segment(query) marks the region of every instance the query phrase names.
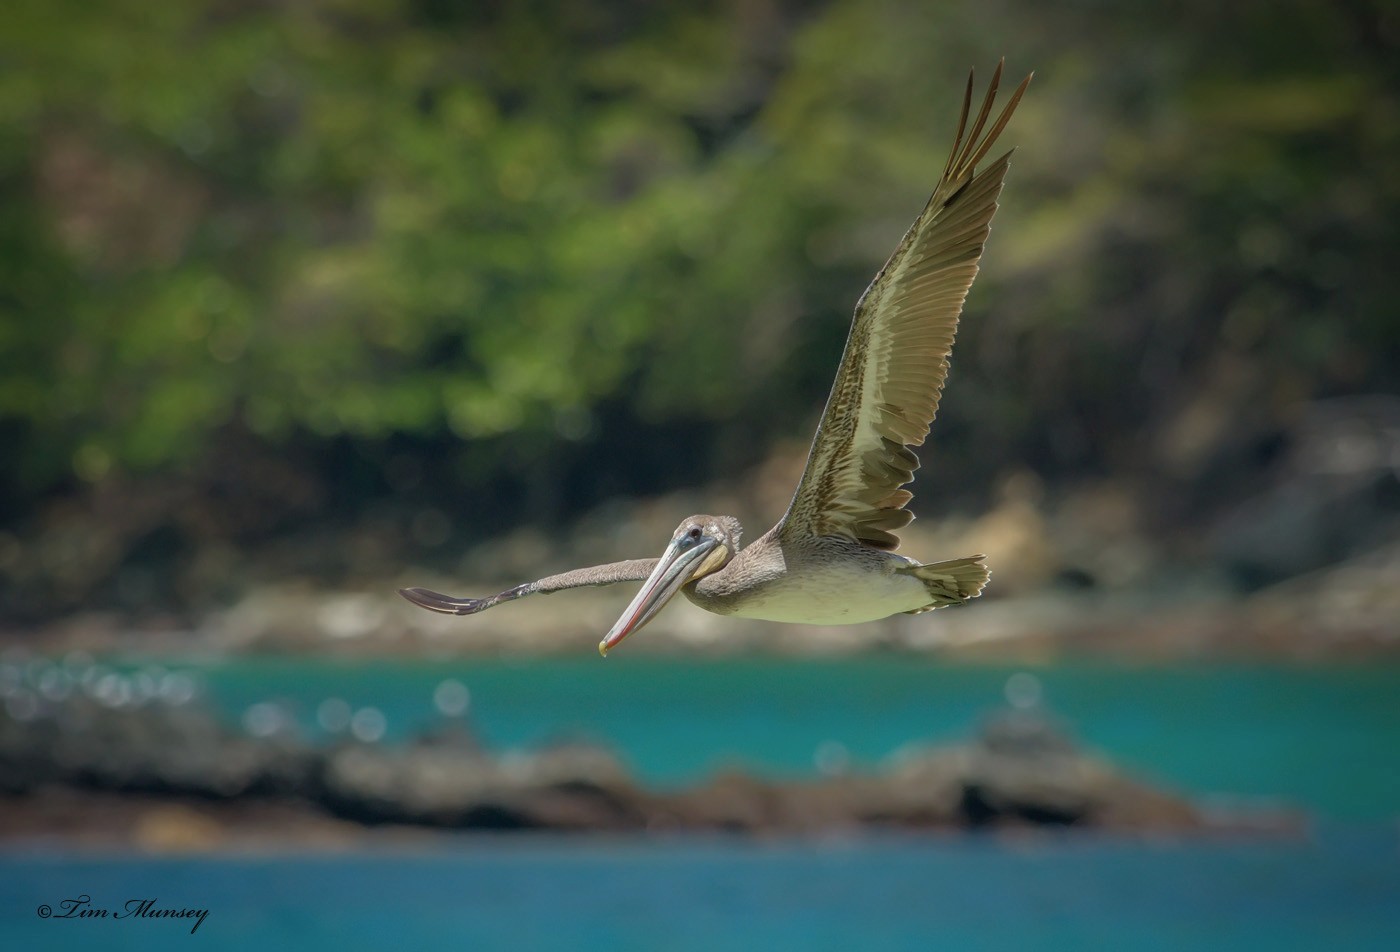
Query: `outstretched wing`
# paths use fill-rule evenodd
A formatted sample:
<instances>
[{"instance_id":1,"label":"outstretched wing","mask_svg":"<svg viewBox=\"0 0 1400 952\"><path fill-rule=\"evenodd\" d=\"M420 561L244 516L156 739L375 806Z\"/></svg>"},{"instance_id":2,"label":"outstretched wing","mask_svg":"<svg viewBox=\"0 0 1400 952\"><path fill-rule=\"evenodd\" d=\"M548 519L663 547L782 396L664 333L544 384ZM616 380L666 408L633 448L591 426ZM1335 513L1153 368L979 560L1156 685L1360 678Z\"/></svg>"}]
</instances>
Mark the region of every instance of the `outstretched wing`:
<instances>
[{"instance_id":1,"label":"outstretched wing","mask_svg":"<svg viewBox=\"0 0 1400 952\"><path fill-rule=\"evenodd\" d=\"M911 521L914 515L903 508L913 496L905 486L920 463L910 447L922 444L935 417L962 306L976 273L1010 159L1010 151L980 171L976 169L1008 122L1032 77L1026 77L983 137L1003 71L999 63L971 131L964 140L974 84L970 75L955 143L942 176L926 206L857 305L845 351L799 487L779 530L785 537L844 536L879 549L894 550L900 542L894 532Z\"/></svg>"},{"instance_id":2,"label":"outstretched wing","mask_svg":"<svg viewBox=\"0 0 1400 952\"><path fill-rule=\"evenodd\" d=\"M422 588L399 589L399 594L414 604L434 612L453 615L468 615L477 613L504 602L535 594L545 594L578 587L606 585L621 582L641 581L647 579L660 560L654 558L625 561L578 569L523 584L495 595L481 598L458 597L446 595Z\"/></svg>"}]
</instances>

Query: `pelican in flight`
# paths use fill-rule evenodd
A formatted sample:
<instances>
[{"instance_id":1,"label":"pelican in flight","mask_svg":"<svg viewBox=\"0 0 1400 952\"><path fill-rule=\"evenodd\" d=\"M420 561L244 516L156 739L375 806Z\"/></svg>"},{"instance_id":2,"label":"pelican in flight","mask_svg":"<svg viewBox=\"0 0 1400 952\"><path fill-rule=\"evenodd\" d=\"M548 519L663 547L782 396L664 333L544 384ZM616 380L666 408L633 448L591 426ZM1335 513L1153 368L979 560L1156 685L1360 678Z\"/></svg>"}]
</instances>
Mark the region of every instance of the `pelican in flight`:
<instances>
[{"instance_id":1,"label":"pelican in flight","mask_svg":"<svg viewBox=\"0 0 1400 952\"><path fill-rule=\"evenodd\" d=\"M1008 168L1010 151L978 169L1009 121L1032 77L1021 82L995 120L988 126L1002 72L1000 63L969 130L974 78L969 77L953 149L928 203L858 302L839 369L793 500L779 523L741 550L741 524L731 516L694 515L682 521L659 558L631 560L579 569L533 581L485 598L452 597L416 587L399 591L413 604L442 614L470 615L517 598L579 587L638 581L645 583L598 646L603 655L652 620L678 592L708 612L773 621L825 625L862 623L902 613L917 614L977 597L990 576L982 554L925 564L896 553L897 531L911 521L909 485L919 462L912 448L923 444L938 407L960 313L975 275Z\"/></svg>"}]
</instances>

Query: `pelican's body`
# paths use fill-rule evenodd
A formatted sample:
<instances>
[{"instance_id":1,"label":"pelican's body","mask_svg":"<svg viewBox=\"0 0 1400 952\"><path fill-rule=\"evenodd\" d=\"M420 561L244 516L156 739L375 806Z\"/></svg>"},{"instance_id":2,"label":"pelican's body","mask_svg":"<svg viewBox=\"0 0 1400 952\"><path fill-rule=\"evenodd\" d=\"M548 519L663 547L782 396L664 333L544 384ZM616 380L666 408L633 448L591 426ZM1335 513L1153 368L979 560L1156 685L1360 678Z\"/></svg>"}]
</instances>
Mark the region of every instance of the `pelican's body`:
<instances>
[{"instance_id":1,"label":"pelican's body","mask_svg":"<svg viewBox=\"0 0 1400 952\"><path fill-rule=\"evenodd\" d=\"M642 580L644 585L599 646L603 654L647 623L680 591L707 612L773 621L828 625L859 623L961 603L979 594L990 575L980 555L924 564L896 553L897 531L910 521L908 484L919 464L912 448L922 443L935 416L962 304L975 276L1008 165L1010 152L978 169L1018 103L1030 79L1023 81L991 127L986 128L1001 75L999 65L982 106L965 139L973 89L970 77L953 151L929 202L858 303L843 357L802 477L789 509L775 526L750 545L740 549L741 526L734 517L696 515L683 520L661 557L584 568L531 582L487 598L455 598L415 587L401 592L419 606L447 614L471 614L515 598L583 586Z\"/></svg>"},{"instance_id":2,"label":"pelican's body","mask_svg":"<svg viewBox=\"0 0 1400 952\"><path fill-rule=\"evenodd\" d=\"M777 532L771 532L743 550L725 568L705 576L682 590L691 602L712 613L772 621L826 625L849 624L877 620L896 613L918 611L933 606L925 583L909 572L918 563L905 557L832 537L812 537L785 544Z\"/></svg>"}]
</instances>

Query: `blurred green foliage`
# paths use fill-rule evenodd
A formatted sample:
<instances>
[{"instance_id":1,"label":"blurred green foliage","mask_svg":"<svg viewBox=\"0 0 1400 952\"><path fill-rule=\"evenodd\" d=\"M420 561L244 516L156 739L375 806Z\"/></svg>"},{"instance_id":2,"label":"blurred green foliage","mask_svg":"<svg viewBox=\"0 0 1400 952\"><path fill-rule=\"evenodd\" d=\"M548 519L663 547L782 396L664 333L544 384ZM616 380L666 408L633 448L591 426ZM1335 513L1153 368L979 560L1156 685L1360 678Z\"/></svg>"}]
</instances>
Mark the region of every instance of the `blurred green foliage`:
<instances>
[{"instance_id":1,"label":"blurred green foliage","mask_svg":"<svg viewBox=\"0 0 1400 952\"><path fill-rule=\"evenodd\" d=\"M962 5L853 0L668 5L600 0L475 4L433 0L320 0L290 5L204 0L11 0L0 8L0 412L12 501L25 504L73 484L188 467L231 429L267 448L347 439L370 447L409 434L422 455L475 444L474 479L489 481L582 444L596 465L620 465L598 422L603 408L621 406L633 425L692 421L711 446L803 438L829 382L855 299L920 206L943 160L968 66L984 80L1003 53L1014 78L1033 68L1038 76L1006 138L1020 149L959 348L939 446L956 473L989 476L1015 459L1053 470L1190 469L1204 439L1182 420L1204 399L1265 426L1317 395L1395 388L1400 375L1400 21L1393 3L1278 0L1162 5L1014 0Z\"/></svg>"}]
</instances>

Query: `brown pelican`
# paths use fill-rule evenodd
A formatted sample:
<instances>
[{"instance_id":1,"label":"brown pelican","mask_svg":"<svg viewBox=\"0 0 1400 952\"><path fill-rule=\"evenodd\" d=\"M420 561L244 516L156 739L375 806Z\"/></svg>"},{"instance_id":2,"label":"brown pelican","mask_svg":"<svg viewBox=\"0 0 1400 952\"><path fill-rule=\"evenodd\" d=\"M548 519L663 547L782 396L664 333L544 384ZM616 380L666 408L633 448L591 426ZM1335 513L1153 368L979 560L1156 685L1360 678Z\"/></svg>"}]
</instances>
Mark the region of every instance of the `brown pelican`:
<instances>
[{"instance_id":1,"label":"brown pelican","mask_svg":"<svg viewBox=\"0 0 1400 952\"><path fill-rule=\"evenodd\" d=\"M911 448L922 444L935 417L962 306L975 276L1008 166L1010 151L977 170L1008 122L1032 77L1024 79L993 123L987 126L1002 73L1000 63L969 131L973 78L969 78L952 153L928 203L858 302L842 360L795 496L780 522L743 550L739 520L729 516L694 515L681 522L660 558L633 560L579 569L527 583L486 598L458 598L414 587L399 592L412 603L442 614L469 615L517 598L585 586L643 580L642 588L598 646L603 654L649 622L679 591L708 612L774 621L830 625L870 621L901 613L917 614L978 596L990 575L981 555L924 564L898 554L896 531L911 522L909 484L920 462Z\"/></svg>"}]
</instances>

